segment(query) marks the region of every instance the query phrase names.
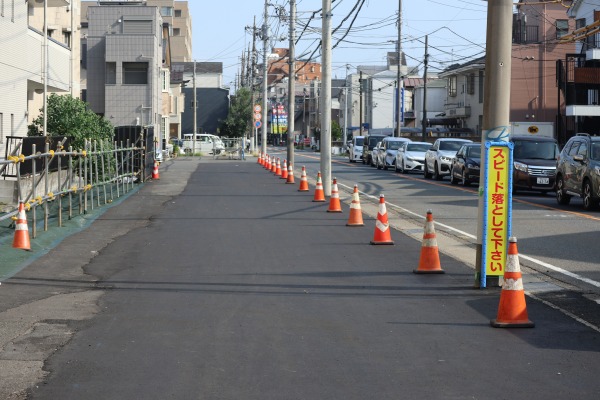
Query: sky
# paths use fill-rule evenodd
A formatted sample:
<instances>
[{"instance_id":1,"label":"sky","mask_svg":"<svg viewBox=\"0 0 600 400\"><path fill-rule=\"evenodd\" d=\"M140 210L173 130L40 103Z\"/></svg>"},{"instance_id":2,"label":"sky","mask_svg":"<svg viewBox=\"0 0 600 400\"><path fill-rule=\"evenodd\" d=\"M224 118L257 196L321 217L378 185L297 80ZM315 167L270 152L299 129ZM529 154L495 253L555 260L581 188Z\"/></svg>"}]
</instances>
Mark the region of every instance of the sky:
<instances>
[{"instance_id":1,"label":"sky","mask_svg":"<svg viewBox=\"0 0 600 400\"><path fill-rule=\"evenodd\" d=\"M406 54L408 66L418 66L422 75L424 52L424 37L428 34L429 52L429 72L439 72L451 64L464 62L484 55L486 34L487 2L480 0L402 0L402 50ZM386 65L386 52L395 51L398 32L397 19L399 0L333 0L332 30L340 26L332 39L332 77L342 79L349 73L355 72L358 65ZM222 0L212 1L188 0L193 24L193 57L198 61L223 62L223 85L232 86L240 70L241 56L252 44L251 28L255 17L257 26L263 25L264 0ZM296 58L306 60L318 46L321 26L320 11L323 0L297 0L296 36L302 35L296 47ZM268 23L272 40L271 47L289 48L289 26L287 21L277 15L277 8L285 10L285 15L289 17L289 0L270 0ZM257 49L262 53L262 40L257 39ZM315 61L320 62L320 50L313 55Z\"/></svg>"}]
</instances>

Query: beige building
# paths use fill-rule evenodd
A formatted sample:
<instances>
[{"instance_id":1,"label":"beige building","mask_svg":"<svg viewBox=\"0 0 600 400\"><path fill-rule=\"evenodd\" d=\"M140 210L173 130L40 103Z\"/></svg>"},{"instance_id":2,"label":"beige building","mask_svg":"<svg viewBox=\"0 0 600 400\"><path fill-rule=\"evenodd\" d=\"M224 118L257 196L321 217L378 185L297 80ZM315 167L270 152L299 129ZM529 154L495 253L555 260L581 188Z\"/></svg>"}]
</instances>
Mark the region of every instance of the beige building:
<instances>
[{"instance_id":1,"label":"beige building","mask_svg":"<svg viewBox=\"0 0 600 400\"><path fill-rule=\"evenodd\" d=\"M27 125L40 114L43 104L43 93L71 93L75 97L79 97L79 0L46 0L47 39L44 34L44 2L13 0L5 0L1 2L3 8L0 18L0 52L2 59L0 66L0 84L3 94L0 98L0 157L4 157L8 136L22 137L27 135ZM47 40L47 61L44 60L44 48Z\"/></svg>"}]
</instances>

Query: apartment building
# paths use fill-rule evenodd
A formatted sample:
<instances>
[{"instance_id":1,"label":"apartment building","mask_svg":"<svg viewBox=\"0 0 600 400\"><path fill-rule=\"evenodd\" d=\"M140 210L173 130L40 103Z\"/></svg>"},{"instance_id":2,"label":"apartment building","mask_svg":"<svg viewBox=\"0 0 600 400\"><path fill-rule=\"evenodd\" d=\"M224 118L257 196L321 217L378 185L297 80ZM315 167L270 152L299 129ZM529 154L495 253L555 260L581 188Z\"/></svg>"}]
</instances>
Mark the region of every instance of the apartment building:
<instances>
[{"instance_id":1,"label":"apartment building","mask_svg":"<svg viewBox=\"0 0 600 400\"><path fill-rule=\"evenodd\" d=\"M77 98L79 94L79 31L78 26L79 0L48 0L44 3L33 1L5 0L0 3L0 52L2 59L0 66L0 84L3 94L0 98L0 157L4 157L8 136L26 137L28 124L39 115L44 103L44 93L70 93ZM44 35L44 19L48 29ZM43 50L47 41L47 53Z\"/></svg>"}]
</instances>

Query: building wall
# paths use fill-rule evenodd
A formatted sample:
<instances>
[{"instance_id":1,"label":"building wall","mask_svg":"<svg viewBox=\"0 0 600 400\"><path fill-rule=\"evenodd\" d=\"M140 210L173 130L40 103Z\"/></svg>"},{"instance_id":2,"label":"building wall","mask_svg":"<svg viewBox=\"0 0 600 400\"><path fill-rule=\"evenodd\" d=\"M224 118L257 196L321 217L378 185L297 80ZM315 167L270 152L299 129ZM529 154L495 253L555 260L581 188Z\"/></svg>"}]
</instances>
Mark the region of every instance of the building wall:
<instances>
[{"instance_id":1,"label":"building wall","mask_svg":"<svg viewBox=\"0 0 600 400\"><path fill-rule=\"evenodd\" d=\"M555 22L557 19L568 20L570 33L575 27L575 21L568 18L565 8L559 4L553 4L541 5L537 4L520 7L521 12L527 16L527 25L538 27L539 43L519 44L514 44L512 51L511 103L510 120L521 122L527 121L550 122L555 122L558 111L559 95L556 86L556 60L565 58L565 54L575 52L575 43L558 44ZM565 106L561 95L560 102L561 108Z\"/></svg>"},{"instance_id":2,"label":"building wall","mask_svg":"<svg viewBox=\"0 0 600 400\"><path fill-rule=\"evenodd\" d=\"M173 29L172 30L170 40L171 44L172 58L172 62L189 62L193 60L192 55L192 22L187 1L159 0L147 0L146 5L150 7L158 7L164 22L171 24ZM168 13L162 13L163 7L173 8L174 5L173 16L165 15ZM176 17L175 12L181 13L181 16Z\"/></svg>"},{"instance_id":3,"label":"building wall","mask_svg":"<svg viewBox=\"0 0 600 400\"><path fill-rule=\"evenodd\" d=\"M133 125L154 126L156 132L160 132L162 97L160 74L162 62L162 21L157 7L113 6L95 6L88 9L89 24L87 41L88 45L88 90L88 101L95 112L104 115L114 126ZM148 62L148 71L147 84L123 84L123 66L124 62ZM124 25L129 21L140 21L147 20L152 21L152 32L148 34L123 34ZM114 63L116 67L116 83L106 84L106 63Z\"/></svg>"},{"instance_id":4,"label":"building wall","mask_svg":"<svg viewBox=\"0 0 600 400\"><path fill-rule=\"evenodd\" d=\"M197 92L196 97L198 104L196 115L198 132L216 134L221 120L226 119L228 114L229 96L229 92L227 89L215 88L196 88ZM193 133L194 127L194 114L193 103L194 99L193 88L187 87L184 88L185 102L185 107L182 119L182 134Z\"/></svg>"}]
</instances>

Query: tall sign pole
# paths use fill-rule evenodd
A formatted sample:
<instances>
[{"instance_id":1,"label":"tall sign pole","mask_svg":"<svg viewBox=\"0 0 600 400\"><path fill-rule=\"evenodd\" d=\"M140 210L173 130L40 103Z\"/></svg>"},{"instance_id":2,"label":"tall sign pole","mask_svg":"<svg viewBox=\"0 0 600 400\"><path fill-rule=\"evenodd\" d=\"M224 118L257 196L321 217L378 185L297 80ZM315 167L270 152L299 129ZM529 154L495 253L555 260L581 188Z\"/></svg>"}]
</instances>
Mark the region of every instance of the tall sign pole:
<instances>
[{"instance_id":1,"label":"tall sign pole","mask_svg":"<svg viewBox=\"0 0 600 400\"><path fill-rule=\"evenodd\" d=\"M331 40L332 36L331 25L332 11L332 0L322 0L322 65L321 111L320 157L323 188L324 193L327 197L331 195L332 178L331 169L331 76L332 72L331 49Z\"/></svg>"},{"instance_id":2,"label":"tall sign pole","mask_svg":"<svg viewBox=\"0 0 600 400\"><path fill-rule=\"evenodd\" d=\"M295 77L296 73L295 68L295 30L296 8L296 0L290 0L290 22L289 45L289 67L288 90L288 118L287 153L288 164L295 164L294 149L295 112L295 90L296 92Z\"/></svg>"},{"instance_id":3,"label":"tall sign pole","mask_svg":"<svg viewBox=\"0 0 600 400\"><path fill-rule=\"evenodd\" d=\"M482 150L481 165L486 165L486 142L507 142L510 134L510 84L511 80L512 18L513 0L497 0L488 2L484 93L482 139ZM478 224L476 250L476 273L475 286L479 288L482 271L482 258L484 227L484 198L479 195L478 210ZM488 277L486 286L498 285L498 277ZM480 173L480 187L484 186L484 176Z\"/></svg>"},{"instance_id":4,"label":"tall sign pole","mask_svg":"<svg viewBox=\"0 0 600 400\"><path fill-rule=\"evenodd\" d=\"M262 119L261 142L261 153L266 155L267 149L267 87L267 75L268 71L267 56L269 42L268 27L268 0L265 0L264 9L262 30L263 50L263 68L262 97Z\"/></svg>"}]
</instances>

